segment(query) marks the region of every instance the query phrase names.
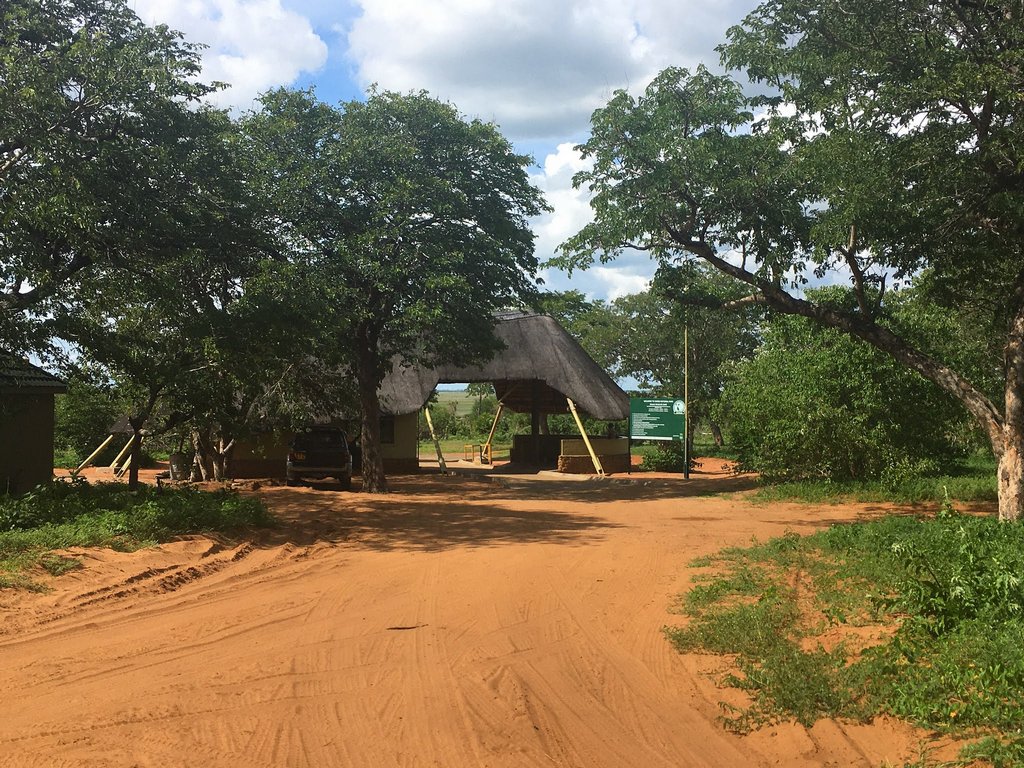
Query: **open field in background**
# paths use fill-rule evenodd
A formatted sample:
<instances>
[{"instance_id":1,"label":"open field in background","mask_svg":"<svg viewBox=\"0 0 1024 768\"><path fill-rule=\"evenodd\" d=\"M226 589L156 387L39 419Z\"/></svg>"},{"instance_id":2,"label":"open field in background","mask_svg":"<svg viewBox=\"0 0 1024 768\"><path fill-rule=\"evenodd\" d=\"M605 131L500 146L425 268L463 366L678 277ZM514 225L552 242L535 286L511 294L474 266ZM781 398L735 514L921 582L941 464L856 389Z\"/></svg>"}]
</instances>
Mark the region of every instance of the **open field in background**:
<instances>
[{"instance_id":1,"label":"open field in background","mask_svg":"<svg viewBox=\"0 0 1024 768\"><path fill-rule=\"evenodd\" d=\"M477 400L476 396L471 395L465 390L438 390L436 404L432 404L430 408L449 407L454 404L456 408L456 416L468 416L472 412L473 403Z\"/></svg>"}]
</instances>

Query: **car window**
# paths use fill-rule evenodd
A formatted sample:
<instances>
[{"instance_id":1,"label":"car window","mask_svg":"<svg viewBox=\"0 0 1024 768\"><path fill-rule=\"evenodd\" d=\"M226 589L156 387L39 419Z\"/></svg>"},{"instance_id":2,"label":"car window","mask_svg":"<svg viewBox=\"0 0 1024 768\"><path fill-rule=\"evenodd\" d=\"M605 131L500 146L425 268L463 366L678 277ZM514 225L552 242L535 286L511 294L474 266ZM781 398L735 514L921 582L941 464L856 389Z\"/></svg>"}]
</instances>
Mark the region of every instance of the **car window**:
<instances>
[{"instance_id":1,"label":"car window","mask_svg":"<svg viewBox=\"0 0 1024 768\"><path fill-rule=\"evenodd\" d=\"M344 432L334 431L322 431L319 430L297 435L292 443L295 448L308 449L337 449L346 446L346 438Z\"/></svg>"}]
</instances>

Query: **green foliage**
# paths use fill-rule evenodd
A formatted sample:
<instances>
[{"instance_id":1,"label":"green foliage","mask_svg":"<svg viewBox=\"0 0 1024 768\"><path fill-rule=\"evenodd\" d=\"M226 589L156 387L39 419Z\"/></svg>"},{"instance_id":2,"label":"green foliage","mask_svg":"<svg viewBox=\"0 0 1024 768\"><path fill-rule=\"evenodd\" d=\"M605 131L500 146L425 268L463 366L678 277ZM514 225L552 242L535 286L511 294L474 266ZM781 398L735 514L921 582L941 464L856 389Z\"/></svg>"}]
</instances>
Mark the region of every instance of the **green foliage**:
<instances>
[{"instance_id":1,"label":"green foliage","mask_svg":"<svg viewBox=\"0 0 1024 768\"><path fill-rule=\"evenodd\" d=\"M118 483L92 485L81 481L42 486L22 497L0 497L0 576L13 586L25 585L31 582L22 572L38 564L54 575L77 567L71 559L47 553L74 546L107 546L129 551L154 542L166 541L177 535L213 531L228 531L273 524L273 519L258 500L229 492L208 493L189 488L177 489L142 487L135 493Z\"/></svg>"},{"instance_id":2,"label":"green foliage","mask_svg":"<svg viewBox=\"0 0 1024 768\"><path fill-rule=\"evenodd\" d=\"M865 523L838 525L805 538L791 534L751 548L722 551L713 565L722 573L703 578L682 602L691 623L667 633L680 650L736 654L738 671L724 681L751 693L751 707L734 711L725 720L731 727L745 731L775 719L792 717L809 726L819 717L869 717L884 712L930 727L964 736L995 730L1005 738L987 737L963 752L965 757L985 757L1012 766L1020 755L1019 725L1024 712L1024 659L1019 650L1024 640L1024 588L1019 575L1024 565L1024 526L957 514L947 505L935 519L896 516ZM839 647L826 652L814 640L825 629L880 623L893 627L865 649Z\"/></svg>"},{"instance_id":3,"label":"green foliage","mask_svg":"<svg viewBox=\"0 0 1024 768\"><path fill-rule=\"evenodd\" d=\"M77 558L71 558L49 553L42 555L39 559L39 565L48 573L52 576L59 576L74 570L82 568L82 561Z\"/></svg>"},{"instance_id":4,"label":"green foliage","mask_svg":"<svg viewBox=\"0 0 1024 768\"><path fill-rule=\"evenodd\" d=\"M275 232L291 259L309 267L331 294L324 297L323 313L339 322L333 337L338 348L347 351L363 411L362 441L364 489L375 491L385 489L379 449L377 389L394 356L400 355L409 363L466 363L481 359L496 349L492 316L496 310L521 304L533 296L537 264L528 220L547 208L525 170L531 159L516 153L494 125L463 118L454 107L420 92L401 94L372 89L367 99L347 102L336 109L318 101L312 92L274 90L261 97L261 109L243 120L247 156L257 159L254 182L274 201Z\"/></svg>"},{"instance_id":5,"label":"green foliage","mask_svg":"<svg viewBox=\"0 0 1024 768\"><path fill-rule=\"evenodd\" d=\"M807 503L870 502L914 503L929 502L940 503L947 496L962 502L992 502L997 500L996 480L993 469L984 474L958 475L941 475L930 477L910 477L895 484L879 481L820 481L814 480L769 484L758 489L754 498L763 502L798 501Z\"/></svg>"},{"instance_id":6,"label":"green foliage","mask_svg":"<svg viewBox=\"0 0 1024 768\"><path fill-rule=\"evenodd\" d=\"M730 33L720 50L724 64L760 86L762 94L748 99L732 77L674 67L662 71L638 97L621 90L593 114L591 137L578 148L589 164L573 181L590 191L594 220L563 244L552 264L571 270L614 259L628 249L644 249L668 271L684 273L680 301L721 310L760 305L773 312L801 317L862 339L959 399L998 454L1024 436L1024 412L1014 404L1024 398L1024 238L1024 187L1021 183L1024 103L1020 98L1024 11L1020 4L862 0L766 0ZM875 476L892 463L931 457L933 445L920 452L875 414L856 424L841 401L811 402L793 418L816 446L827 449L821 476ZM961 347L1006 355L1004 362L978 367L923 343L886 310L885 295L895 282L926 274L931 298L952 311L965 311L983 343ZM686 283L694 261L702 261L730 278L740 299L728 301ZM798 432L764 432L773 457L792 450L801 476L811 474L814 456ZM806 294L807 284L837 274L847 281L855 301L837 305ZM1000 513L1009 520L1022 516L1019 472L1003 475ZM757 459L767 472L784 475L788 468L766 456ZM873 371L858 365L840 374ZM895 443L893 456L880 451Z\"/></svg>"},{"instance_id":7,"label":"green foliage","mask_svg":"<svg viewBox=\"0 0 1024 768\"><path fill-rule=\"evenodd\" d=\"M682 443L672 442L659 443L645 449L640 467L641 471L664 472L684 472L686 463L685 449Z\"/></svg>"},{"instance_id":8,"label":"green foliage","mask_svg":"<svg viewBox=\"0 0 1024 768\"><path fill-rule=\"evenodd\" d=\"M97 385L85 377L71 376L66 379L68 387L66 394L57 397L55 403L54 443L56 450L66 452L71 464L63 463L59 456L55 456L56 466L76 466L108 437L111 426L126 414L128 406L117 394L113 387ZM123 445L123 440L121 445L111 444L105 453L98 457L98 463L110 462Z\"/></svg>"},{"instance_id":9,"label":"green foliage","mask_svg":"<svg viewBox=\"0 0 1024 768\"><path fill-rule=\"evenodd\" d=\"M33 339L26 335L44 319L72 313L79 300L103 299L86 289L84 298L74 278L100 265L150 265L164 259L167 245L201 224L187 209L210 179L193 174L197 142L193 138L209 114L196 103L213 88L199 82L199 49L165 27L150 28L142 23L124 0L65 0L61 2L6 0L0 7L0 124L4 125L4 139L0 144L0 228L5 233L0 248L0 282L7 311L0 314L0 345L7 347L42 346L48 335L45 329Z\"/></svg>"},{"instance_id":10,"label":"green foliage","mask_svg":"<svg viewBox=\"0 0 1024 768\"><path fill-rule=\"evenodd\" d=\"M729 426L731 441L744 467L757 471L768 481L790 481L816 478L834 480L879 479L892 488L912 477L937 473L973 446L958 444L965 417L958 404L936 387L870 345L798 317L784 316L771 323L761 348L753 358L734 366L720 409ZM816 300L842 299L844 293L834 290L816 292Z\"/></svg>"}]
</instances>

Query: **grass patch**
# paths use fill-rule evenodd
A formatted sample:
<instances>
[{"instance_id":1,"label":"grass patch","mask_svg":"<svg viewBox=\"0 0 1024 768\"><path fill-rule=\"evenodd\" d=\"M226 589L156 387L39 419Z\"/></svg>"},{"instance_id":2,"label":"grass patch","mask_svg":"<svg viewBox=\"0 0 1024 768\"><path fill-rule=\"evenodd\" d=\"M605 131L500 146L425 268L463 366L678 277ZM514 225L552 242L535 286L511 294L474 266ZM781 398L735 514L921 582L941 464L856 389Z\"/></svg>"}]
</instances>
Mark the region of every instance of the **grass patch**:
<instances>
[{"instance_id":1,"label":"grass patch","mask_svg":"<svg viewBox=\"0 0 1024 768\"><path fill-rule=\"evenodd\" d=\"M1024 526L957 514L947 507L935 518L896 516L873 522L842 525L805 537L791 535L743 549L725 550L716 556L720 575L703 578L681 602L690 623L665 632L680 651L736 655L735 670L723 681L750 694L750 706L725 716L727 726L742 732L787 717L809 725L822 716L867 719L885 712L931 729L977 740L962 754L963 760L983 760L998 766L1024 765L1024 558Z\"/></svg>"},{"instance_id":2,"label":"grass patch","mask_svg":"<svg viewBox=\"0 0 1024 768\"><path fill-rule=\"evenodd\" d=\"M204 492L189 488L160 489L145 486L134 492L119 483L90 484L78 481L56 483L41 487L22 497L0 497L0 588L37 588L27 573L38 566L55 576L81 566L78 560L57 555L53 551L78 546L101 546L130 551L184 534L230 531L273 524L272 518L259 501L230 491Z\"/></svg>"},{"instance_id":3,"label":"grass patch","mask_svg":"<svg viewBox=\"0 0 1024 768\"><path fill-rule=\"evenodd\" d=\"M67 557L48 552L40 556L38 562L43 569L52 576L57 577L74 570L82 568L82 561L77 558Z\"/></svg>"},{"instance_id":4,"label":"grass patch","mask_svg":"<svg viewBox=\"0 0 1024 768\"><path fill-rule=\"evenodd\" d=\"M842 502L875 503L880 502L903 503L941 503L946 497L963 502L997 502L997 488L995 470L981 474L905 478L895 482L871 481L808 481L780 483L762 486L753 496L755 500L770 503L785 501L799 501L809 503L838 503Z\"/></svg>"}]
</instances>

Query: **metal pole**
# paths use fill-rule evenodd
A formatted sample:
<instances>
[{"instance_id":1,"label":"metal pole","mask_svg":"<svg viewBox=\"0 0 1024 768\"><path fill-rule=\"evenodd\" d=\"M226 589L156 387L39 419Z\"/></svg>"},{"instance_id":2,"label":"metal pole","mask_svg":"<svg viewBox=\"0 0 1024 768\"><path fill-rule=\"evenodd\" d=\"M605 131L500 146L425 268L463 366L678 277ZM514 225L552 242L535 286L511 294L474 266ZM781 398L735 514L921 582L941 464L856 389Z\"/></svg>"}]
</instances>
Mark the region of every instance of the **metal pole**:
<instances>
[{"instance_id":1,"label":"metal pole","mask_svg":"<svg viewBox=\"0 0 1024 768\"><path fill-rule=\"evenodd\" d=\"M689 479L690 467L689 444L688 392L688 325L684 325L684 431L683 435L684 441L684 479Z\"/></svg>"}]
</instances>

